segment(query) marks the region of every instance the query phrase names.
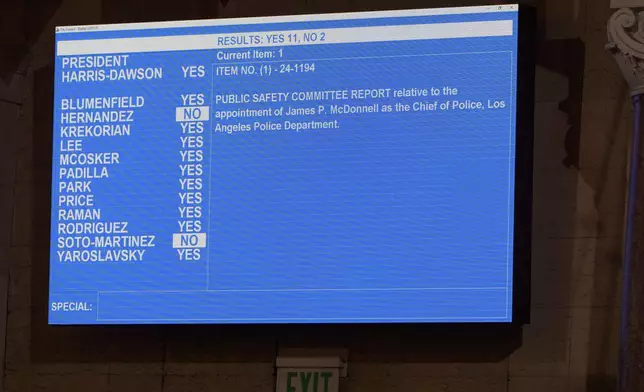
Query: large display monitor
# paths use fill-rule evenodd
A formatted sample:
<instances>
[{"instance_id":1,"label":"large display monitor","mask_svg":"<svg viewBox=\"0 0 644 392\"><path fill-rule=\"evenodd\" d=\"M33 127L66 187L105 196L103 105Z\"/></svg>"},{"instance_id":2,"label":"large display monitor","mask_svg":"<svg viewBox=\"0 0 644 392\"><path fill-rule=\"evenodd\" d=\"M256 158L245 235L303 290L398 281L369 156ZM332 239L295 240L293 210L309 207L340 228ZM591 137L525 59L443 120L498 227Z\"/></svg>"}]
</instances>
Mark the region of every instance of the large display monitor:
<instances>
[{"instance_id":1,"label":"large display monitor","mask_svg":"<svg viewBox=\"0 0 644 392\"><path fill-rule=\"evenodd\" d=\"M518 5L69 27L56 28L54 139L51 226L49 324L180 324L512 322L513 318L517 112Z\"/></svg>"}]
</instances>

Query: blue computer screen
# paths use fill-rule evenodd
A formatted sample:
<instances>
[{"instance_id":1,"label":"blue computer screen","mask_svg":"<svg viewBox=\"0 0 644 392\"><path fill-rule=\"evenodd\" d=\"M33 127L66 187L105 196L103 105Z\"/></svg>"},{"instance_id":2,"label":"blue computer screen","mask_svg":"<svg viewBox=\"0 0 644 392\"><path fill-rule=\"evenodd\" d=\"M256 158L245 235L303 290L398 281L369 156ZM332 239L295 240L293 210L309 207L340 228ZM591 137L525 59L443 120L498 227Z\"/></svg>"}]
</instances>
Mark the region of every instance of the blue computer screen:
<instances>
[{"instance_id":1,"label":"blue computer screen","mask_svg":"<svg viewBox=\"0 0 644 392\"><path fill-rule=\"evenodd\" d=\"M512 317L518 5L90 26L56 28L54 136L51 223L49 324L179 324L511 322Z\"/></svg>"}]
</instances>

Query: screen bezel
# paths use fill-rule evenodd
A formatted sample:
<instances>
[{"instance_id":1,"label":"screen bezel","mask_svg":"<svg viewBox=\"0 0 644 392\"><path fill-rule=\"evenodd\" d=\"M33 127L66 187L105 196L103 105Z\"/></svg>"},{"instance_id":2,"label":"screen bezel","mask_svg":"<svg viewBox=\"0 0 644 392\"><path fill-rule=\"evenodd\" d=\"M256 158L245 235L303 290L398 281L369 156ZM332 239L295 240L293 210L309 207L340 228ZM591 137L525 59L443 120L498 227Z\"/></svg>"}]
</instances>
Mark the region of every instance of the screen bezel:
<instances>
[{"instance_id":1,"label":"screen bezel","mask_svg":"<svg viewBox=\"0 0 644 392\"><path fill-rule=\"evenodd\" d=\"M532 196L534 96L536 20L534 8L522 5L518 8L518 40L516 118L516 137L514 221L513 261L512 322L478 322L452 323L430 322L416 323L319 323L285 324L276 323L260 324L221 324L217 323L197 324L190 323L172 324L50 324L47 315L47 326L57 328L81 327L85 328L104 327L119 327L146 328L162 326L176 328L183 326L198 325L210 327L229 328L242 326L257 326L279 328L295 327L299 329L308 327L317 329L328 326L329 330L363 328L371 326L382 328L407 326L413 328L433 326L465 327L470 326L480 326L507 328L507 326L520 326L530 321L530 294L531 288L530 279L531 257L532 215ZM36 194L33 201L40 206L46 203L51 211L51 194L52 180L48 182L49 192ZM52 169L52 148L48 151L49 173ZM49 246L47 246L47 257L43 260L47 265L47 278L49 274ZM50 242L49 223L48 221L46 243ZM50 145L54 141L50 131ZM49 283L46 287L49 298ZM48 300L45 312L50 307ZM47 213L47 220L51 219L51 215ZM43 237L37 241L43 244Z\"/></svg>"}]
</instances>

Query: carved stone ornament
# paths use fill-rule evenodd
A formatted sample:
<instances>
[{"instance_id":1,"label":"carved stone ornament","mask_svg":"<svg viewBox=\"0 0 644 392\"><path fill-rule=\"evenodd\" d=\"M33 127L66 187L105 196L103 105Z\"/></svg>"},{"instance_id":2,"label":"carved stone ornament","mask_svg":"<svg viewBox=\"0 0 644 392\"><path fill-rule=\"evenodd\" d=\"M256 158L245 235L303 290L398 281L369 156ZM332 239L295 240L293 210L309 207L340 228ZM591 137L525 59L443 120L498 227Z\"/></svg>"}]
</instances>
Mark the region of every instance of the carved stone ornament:
<instances>
[{"instance_id":1,"label":"carved stone ornament","mask_svg":"<svg viewBox=\"0 0 644 392\"><path fill-rule=\"evenodd\" d=\"M632 96L644 94L644 9L635 9L623 8L616 11L609 20L607 29L608 35L608 43L606 48L615 58L619 66L624 77L629 84Z\"/></svg>"}]
</instances>

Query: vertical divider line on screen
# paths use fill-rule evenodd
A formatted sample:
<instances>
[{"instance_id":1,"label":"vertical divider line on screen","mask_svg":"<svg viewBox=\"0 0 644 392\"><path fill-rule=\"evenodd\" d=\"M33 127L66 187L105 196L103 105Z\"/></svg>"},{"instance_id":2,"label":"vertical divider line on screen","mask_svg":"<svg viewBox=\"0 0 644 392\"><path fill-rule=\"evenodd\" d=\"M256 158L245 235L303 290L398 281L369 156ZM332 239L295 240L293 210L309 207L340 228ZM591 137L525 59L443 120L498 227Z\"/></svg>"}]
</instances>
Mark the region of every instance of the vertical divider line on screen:
<instances>
[{"instance_id":1,"label":"vertical divider line on screen","mask_svg":"<svg viewBox=\"0 0 644 392\"><path fill-rule=\"evenodd\" d=\"M210 63L211 77L211 92L209 105L210 109L210 118L208 130L210 146L209 147L209 165L208 174L209 178L208 201L208 226L206 237L206 251L208 254L206 260L206 291L210 291L210 261L211 251L208 245L211 234L211 223L212 219L211 214L211 196L213 184L212 167L212 155L213 135L214 113L213 107L214 93L214 64Z\"/></svg>"},{"instance_id":2,"label":"vertical divider line on screen","mask_svg":"<svg viewBox=\"0 0 644 392\"><path fill-rule=\"evenodd\" d=\"M513 242L513 235L510 230L512 210L513 208L512 197L514 193L513 191L512 182L513 173L512 166L513 161L512 158L513 144L515 139L513 133L516 132L513 127L516 105L514 101L514 57L513 52L510 51L510 100L511 108L509 132L509 143L508 166L508 212L507 235L506 272L506 301L505 310L507 319L509 315L510 281L510 248L511 239Z\"/></svg>"}]
</instances>

